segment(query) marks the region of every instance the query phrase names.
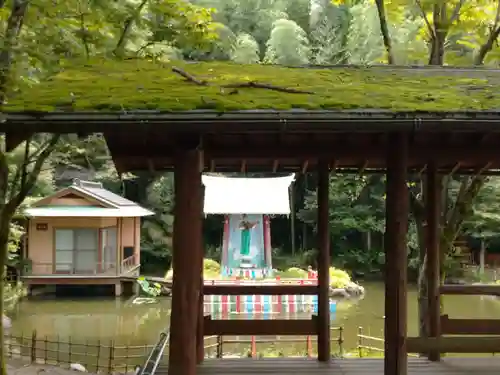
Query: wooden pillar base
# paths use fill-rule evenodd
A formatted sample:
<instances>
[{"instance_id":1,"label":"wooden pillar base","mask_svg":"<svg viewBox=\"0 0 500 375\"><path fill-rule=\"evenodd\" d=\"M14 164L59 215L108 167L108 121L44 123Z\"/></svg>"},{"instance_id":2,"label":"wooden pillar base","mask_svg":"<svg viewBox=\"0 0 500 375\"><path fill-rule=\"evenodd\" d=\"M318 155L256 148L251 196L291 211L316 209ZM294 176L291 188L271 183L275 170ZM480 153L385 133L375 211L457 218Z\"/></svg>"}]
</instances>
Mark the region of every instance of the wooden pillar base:
<instances>
[{"instance_id":1,"label":"wooden pillar base","mask_svg":"<svg viewBox=\"0 0 500 375\"><path fill-rule=\"evenodd\" d=\"M319 161L318 166L318 192L317 196L318 204L318 235L319 239L318 264L318 337L317 341L318 351L318 360L322 362L330 361L331 355L330 328L330 311L329 288L330 247L329 222L329 166L327 161Z\"/></svg>"},{"instance_id":2,"label":"wooden pillar base","mask_svg":"<svg viewBox=\"0 0 500 375\"><path fill-rule=\"evenodd\" d=\"M169 360L168 375L195 375L197 363L197 336L200 292L200 252L202 248L202 227L201 180L201 159L199 150L184 150L176 154L175 161L175 197L173 247L173 267L172 304L170 330Z\"/></svg>"},{"instance_id":3,"label":"wooden pillar base","mask_svg":"<svg viewBox=\"0 0 500 375\"><path fill-rule=\"evenodd\" d=\"M440 244L441 193L442 183L441 178L438 174L438 169L435 162L429 162L427 170L426 199L426 203L425 207L426 211L427 228L426 245L426 258L427 262L426 269L428 300L428 306L427 310L428 316L428 333L430 338L436 338L441 335L440 306L440 292L439 288L440 284ZM428 359L432 361L439 361L441 357L439 351L432 351L428 353Z\"/></svg>"},{"instance_id":4,"label":"wooden pillar base","mask_svg":"<svg viewBox=\"0 0 500 375\"><path fill-rule=\"evenodd\" d=\"M117 282L115 285L115 297L119 297L122 296L123 290L123 286L121 282Z\"/></svg>"},{"instance_id":5,"label":"wooden pillar base","mask_svg":"<svg viewBox=\"0 0 500 375\"><path fill-rule=\"evenodd\" d=\"M389 146L387 160L386 229L385 238L385 326L384 375L407 375L407 295L407 232L409 208L407 181L408 139L406 134L402 133L389 134Z\"/></svg>"}]
</instances>

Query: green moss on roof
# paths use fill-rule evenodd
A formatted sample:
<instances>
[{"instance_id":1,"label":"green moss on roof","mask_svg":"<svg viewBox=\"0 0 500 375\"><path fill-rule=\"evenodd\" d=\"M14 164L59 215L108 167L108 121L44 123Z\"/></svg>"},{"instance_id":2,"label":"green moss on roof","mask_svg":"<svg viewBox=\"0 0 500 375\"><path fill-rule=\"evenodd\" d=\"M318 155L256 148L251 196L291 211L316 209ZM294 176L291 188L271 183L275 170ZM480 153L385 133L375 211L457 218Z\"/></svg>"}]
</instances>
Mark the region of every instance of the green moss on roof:
<instances>
[{"instance_id":1,"label":"green moss on roof","mask_svg":"<svg viewBox=\"0 0 500 375\"><path fill-rule=\"evenodd\" d=\"M94 110L101 111L118 110L145 110L184 111L198 109L212 109L220 111L259 109L285 110L294 108L335 110L350 109L385 109L398 111L419 110L427 111L476 110L500 109L500 71L488 70L445 70L382 68L337 68L329 69L293 68L259 65L242 65L224 62L200 62L196 63L176 62L166 64L143 60L96 60L83 64L70 65L47 81L31 87L22 88L9 100L8 111L34 110L51 111L67 109L73 97L73 111ZM286 93L259 88L221 89L221 85L239 83L251 81L314 92L310 94ZM206 80L210 85L200 86L186 80L171 70L174 65L202 80Z\"/></svg>"}]
</instances>

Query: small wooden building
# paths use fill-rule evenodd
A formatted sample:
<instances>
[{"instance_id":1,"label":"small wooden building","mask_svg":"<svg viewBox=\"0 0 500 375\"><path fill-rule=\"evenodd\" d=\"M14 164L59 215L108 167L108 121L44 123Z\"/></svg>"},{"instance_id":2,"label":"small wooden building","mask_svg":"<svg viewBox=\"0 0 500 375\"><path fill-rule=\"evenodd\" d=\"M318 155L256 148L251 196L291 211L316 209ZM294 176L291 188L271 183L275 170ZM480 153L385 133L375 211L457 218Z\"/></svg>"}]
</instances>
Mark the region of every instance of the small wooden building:
<instances>
[{"instance_id":1,"label":"small wooden building","mask_svg":"<svg viewBox=\"0 0 500 375\"><path fill-rule=\"evenodd\" d=\"M99 183L76 180L72 185L38 201L25 211L28 217L27 232L27 240L23 256L29 263L22 277L26 285L65 284L73 285L90 284L115 284L115 294L120 296L122 289L121 277L137 275L140 267L140 239L141 217L154 214L135 203L107 190Z\"/></svg>"}]
</instances>

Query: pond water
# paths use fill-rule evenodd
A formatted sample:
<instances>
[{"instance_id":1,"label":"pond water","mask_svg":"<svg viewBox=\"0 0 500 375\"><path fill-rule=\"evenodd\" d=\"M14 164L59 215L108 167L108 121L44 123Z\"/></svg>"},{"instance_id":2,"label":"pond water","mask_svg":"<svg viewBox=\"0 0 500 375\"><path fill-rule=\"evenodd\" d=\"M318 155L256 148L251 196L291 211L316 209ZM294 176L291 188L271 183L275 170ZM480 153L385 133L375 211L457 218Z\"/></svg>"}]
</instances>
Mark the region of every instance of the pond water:
<instances>
[{"instance_id":1,"label":"pond water","mask_svg":"<svg viewBox=\"0 0 500 375\"><path fill-rule=\"evenodd\" d=\"M24 300L13 314L12 334L30 335L36 329L38 337L59 338L66 341L70 336L73 341L105 342L113 340L116 345L143 345L155 343L160 331L168 327L170 311L170 300L166 298L160 300L158 304L144 305L133 305L131 300L124 300L112 298L98 299L69 299L51 298ZM382 283L365 283L366 297L358 302L338 302L336 312L332 317L332 325L344 327L344 352L356 349L358 328L363 327L364 334L379 337L383 337L384 287ZM500 314L500 302L489 297L473 296L445 296L444 301L444 312L455 318L497 318ZM409 335L417 334L417 305L416 290L412 288L408 292ZM302 349L306 346L300 343ZM294 317L308 317L304 315Z\"/></svg>"}]
</instances>

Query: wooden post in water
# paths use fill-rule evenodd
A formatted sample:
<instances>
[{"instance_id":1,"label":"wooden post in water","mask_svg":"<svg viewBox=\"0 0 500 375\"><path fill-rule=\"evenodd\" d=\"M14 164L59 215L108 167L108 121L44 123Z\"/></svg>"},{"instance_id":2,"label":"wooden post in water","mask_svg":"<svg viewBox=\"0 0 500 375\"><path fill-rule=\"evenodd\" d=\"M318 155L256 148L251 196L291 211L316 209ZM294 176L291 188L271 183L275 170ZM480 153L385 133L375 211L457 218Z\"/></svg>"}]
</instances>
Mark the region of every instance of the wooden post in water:
<instances>
[{"instance_id":1,"label":"wooden post in water","mask_svg":"<svg viewBox=\"0 0 500 375\"><path fill-rule=\"evenodd\" d=\"M438 168L436 162L429 162L427 167L426 202L425 202L427 229L426 257L427 261L426 269L428 300L428 334L430 338L438 338L441 332L440 321L440 247L439 249L440 237L441 198L442 182L441 177L438 173ZM440 361L440 351L432 351L428 353L428 359L432 361Z\"/></svg>"},{"instance_id":2,"label":"wooden post in water","mask_svg":"<svg viewBox=\"0 0 500 375\"><path fill-rule=\"evenodd\" d=\"M317 196L318 206L318 233L319 241L318 262L318 331L317 336L318 360L322 362L329 361L331 355L330 344L330 312L329 289L330 244L329 225L329 168L328 161L320 160L318 163L318 192Z\"/></svg>"},{"instance_id":3,"label":"wooden post in water","mask_svg":"<svg viewBox=\"0 0 500 375\"><path fill-rule=\"evenodd\" d=\"M384 375L407 375L407 370L407 240L407 232L409 208L407 180L408 152L408 136L404 133L391 133L388 138L387 171L385 254L385 326Z\"/></svg>"},{"instance_id":4,"label":"wooden post in water","mask_svg":"<svg viewBox=\"0 0 500 375\"><path fill-rule=\"evenodd\" d=\"M202 247L202 218L200 214L201 162L200 152L197 148L196 140L191 147L178 150L175 156L175 197L173 247L173 273L169 355L169 375L195 375L197 362L197 338L200 286L200 267L199 254Z\"/></svg>"}]
</instances>

